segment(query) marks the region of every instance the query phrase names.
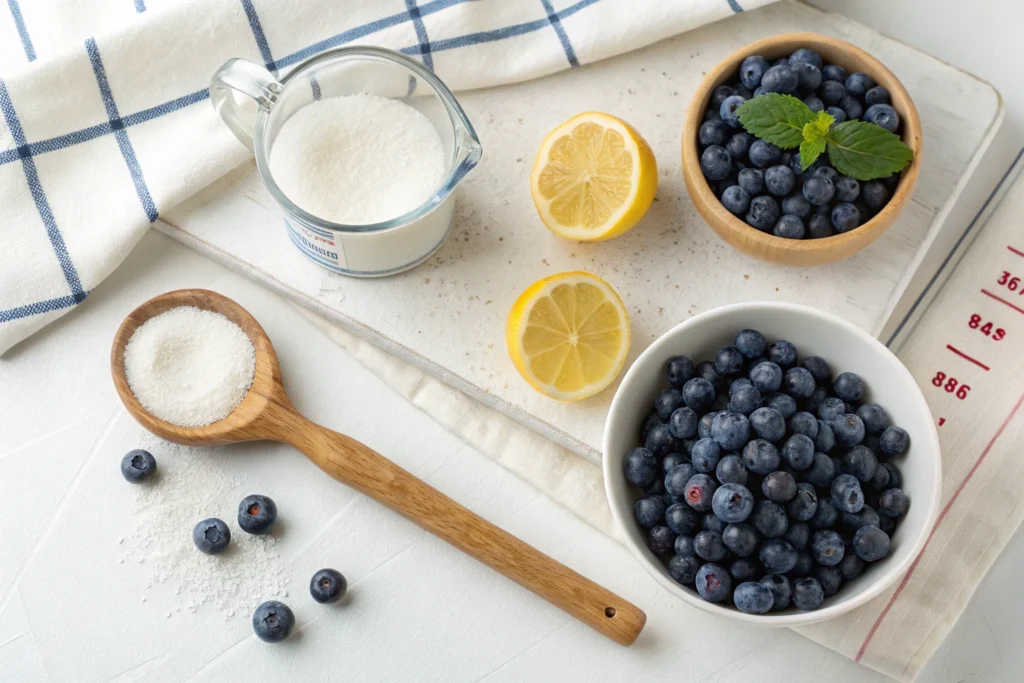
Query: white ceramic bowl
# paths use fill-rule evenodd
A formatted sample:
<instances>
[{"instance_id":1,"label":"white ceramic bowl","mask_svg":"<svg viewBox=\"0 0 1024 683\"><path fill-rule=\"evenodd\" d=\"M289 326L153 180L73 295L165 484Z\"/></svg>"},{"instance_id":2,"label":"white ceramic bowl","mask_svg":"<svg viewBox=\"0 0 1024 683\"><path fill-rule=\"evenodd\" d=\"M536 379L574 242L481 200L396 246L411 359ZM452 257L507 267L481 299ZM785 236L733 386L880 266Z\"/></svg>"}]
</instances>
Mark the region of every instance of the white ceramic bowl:
<instances>
[{"instance_id":1,"label":"white ceramic bowl","mask_svg":"<svg viewBox=\"0 0 1024 683\"><path fill-rule=\"evenodd\" d=\"M613 399L605 427L603 443L605 488L612 512L635 558L668 592L705 611L765 626L791 626L827 620L860 606L892 585L908 568L923 547L937 516L941 489L941 465L938 437L933 419L923 395L910 373L884 345L855 325L812 308L785 303L759 302L730 305L705 312L674 327L645 350L626 373ZM627 452L638 445L642 421L650 412L654 397L668 386L664 373L665 361L677 354L686 354L695 362L712 359L719 348L733 342L734 334L744 328L758 329L771 341L784 338L795 344L801 356L816 355L826 358L835 374L849 370L863 377L867 391L866 398L885 407L895 424L907 430L911 438L909 452L895 461L903 474L903 488L911 501L910 510L895 530L890 555L844 585L837 594L826 599L820 610L803 612L794 608L762 615L745 614L733 608L703 601L693 588L681 586L671 578L664 563L647 548L645 535L633 519L633 504L643 494L624 481L623 462Z\"/></svg>"}]
</instances>

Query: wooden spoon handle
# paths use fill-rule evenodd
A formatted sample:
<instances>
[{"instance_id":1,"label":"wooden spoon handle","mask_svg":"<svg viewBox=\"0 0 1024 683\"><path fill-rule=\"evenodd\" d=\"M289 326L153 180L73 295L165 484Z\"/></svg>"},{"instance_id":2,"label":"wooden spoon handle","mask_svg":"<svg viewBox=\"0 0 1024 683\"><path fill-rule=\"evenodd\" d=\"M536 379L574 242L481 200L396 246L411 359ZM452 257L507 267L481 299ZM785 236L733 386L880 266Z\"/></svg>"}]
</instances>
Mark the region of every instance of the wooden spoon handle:
<instances>
[{"instance_id":1,"label":"wooden spoon handle","mask_svg":"<svg viewBox=\"0 0 1024 683\"><path fill-rule=\"evenodd\" d=\"M427 530L533 592L621 645L632 645L645 624L646 616L640 609L480 517L356 440L310 422L296 412L290 416L299 422L281 429L278 437L299 449L331 476L395 510Z\"/></svg>"}]
</instances>

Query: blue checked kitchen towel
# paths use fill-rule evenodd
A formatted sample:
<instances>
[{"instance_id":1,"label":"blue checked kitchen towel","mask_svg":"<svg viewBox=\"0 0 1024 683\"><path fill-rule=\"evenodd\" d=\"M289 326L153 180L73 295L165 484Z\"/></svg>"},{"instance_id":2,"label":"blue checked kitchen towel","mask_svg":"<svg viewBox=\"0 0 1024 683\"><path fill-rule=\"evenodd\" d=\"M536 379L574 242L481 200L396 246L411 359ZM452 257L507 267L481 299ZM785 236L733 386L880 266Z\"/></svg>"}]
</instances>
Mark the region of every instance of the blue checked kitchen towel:
<instances>
[{"instance_id":1,"label":"blue checked kitchen towel","mask_svg":"<svg viewBox=\"0 0 1024 683\"><path fill-rule=\"evenodd\" d=\"M230 57L244 57L279 73L328 47L360 43L387 46L418 57L454 89L478 88L533 78L628 51L768 2L764 0L89 0L0 0L0 353L78 305L120 263L157 216L242 163L249 155L224 127L208 102L208 81L215 68Z\"/></svg>"}]
</instances>

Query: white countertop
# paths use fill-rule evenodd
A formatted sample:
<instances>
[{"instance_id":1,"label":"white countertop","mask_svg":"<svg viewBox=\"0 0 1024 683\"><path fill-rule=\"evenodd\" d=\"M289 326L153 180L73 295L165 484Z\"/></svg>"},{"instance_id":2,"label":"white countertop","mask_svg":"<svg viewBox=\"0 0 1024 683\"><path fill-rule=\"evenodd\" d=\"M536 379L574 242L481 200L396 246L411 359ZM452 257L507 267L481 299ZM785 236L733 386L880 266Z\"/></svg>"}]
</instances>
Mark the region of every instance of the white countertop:
<instances>
[{"instance_id":1,"label":"white countertop","mask_svg":"<svg viewBox=\"0 0 1024 683\"><path fill-rule=\"evenodd\" d=\"M152 231L120 270L77 311L14 350L0 364L0 497L7 512L0 517L0 676L5 681L254 680L281 675L293 680L611 680L818 681L823 672L843 682L880 681L887 679L787 630L764 630L717 622L666 596L620 546L430 421L339 349L282 299ZM132 535L135 488L122 481L116 465L140 433L118 402L108 375L107 349L115 327L131 308L152 295L184 286L213 288L237 299L262 321L280 355L287 387L295 403L312 418L365 441L469 507L644 608L649 623L633 648L623 649L380 506L339 485L284 446L239 446L220 456L230 476L246 476L245 486L276 498L285 524L277 547L291 582L286 599L299 616L299 637L285 646L268 646L253 638L247 614L226 618L210 603L190 614L188 596L161 585L147 590L148 566L125 559L119 539ZM1024 565L1024 541L1018 536L1001 558L954 631L919 680L930 682L1018 680L1022 664L1020 612L1024 599L1015 589L1017 568ZM337 566L351 581L351 602L322 608L306 595L307 578L320 566Z\"/></svg>"}]
</instances>

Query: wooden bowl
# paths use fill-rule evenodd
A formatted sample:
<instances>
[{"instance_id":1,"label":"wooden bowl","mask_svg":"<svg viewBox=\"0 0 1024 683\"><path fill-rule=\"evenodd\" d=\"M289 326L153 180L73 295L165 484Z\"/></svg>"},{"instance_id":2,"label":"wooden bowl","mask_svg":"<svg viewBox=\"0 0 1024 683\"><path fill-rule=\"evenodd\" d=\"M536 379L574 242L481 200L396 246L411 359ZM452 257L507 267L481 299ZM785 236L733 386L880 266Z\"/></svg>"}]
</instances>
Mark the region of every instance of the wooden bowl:
<instances>
[{"instance_id":1,"label":"wooden bowl","mask_svg":"<svg viewBox=\"0 0 1024 683\"><path fill-rule=\"evenodd\" d=\"M794 33L769 37L750 44L733 53L707 74L693 96L685 121L682 139L682 162L684 179L692 201L703 218L720 237L738 250L761 260L788 266L811 266L833 262L852 255L880 236L895 220L908 202L918 177L922 150L921 123L916 109L907 91L891 71L864 50L844 41L815 33ZM900 181L888 204L869 221L849 232L825 238L796 240L778 237L758 230L727 210L715 195L701 171L698 133L709 100L717 86L735 78L742 60L751 55L761 55L770 62L789 54L799 47L808 47L818 52L826 63L838 64L849 72L865 72L890 92L892 103L902 120L902 139L914 151L914 160L902 172Z\"/></svg>"}]
</instances>

